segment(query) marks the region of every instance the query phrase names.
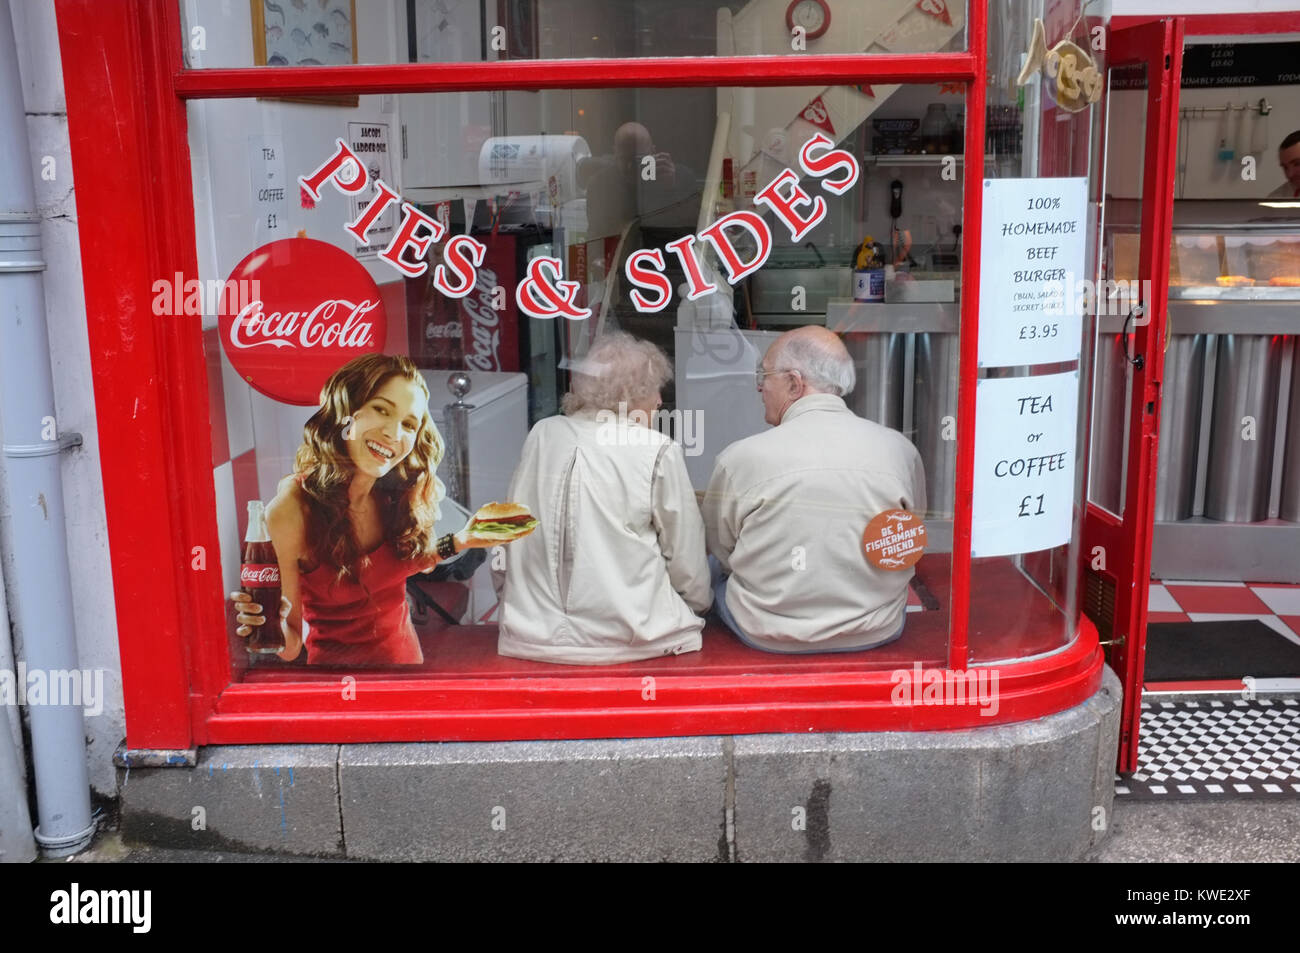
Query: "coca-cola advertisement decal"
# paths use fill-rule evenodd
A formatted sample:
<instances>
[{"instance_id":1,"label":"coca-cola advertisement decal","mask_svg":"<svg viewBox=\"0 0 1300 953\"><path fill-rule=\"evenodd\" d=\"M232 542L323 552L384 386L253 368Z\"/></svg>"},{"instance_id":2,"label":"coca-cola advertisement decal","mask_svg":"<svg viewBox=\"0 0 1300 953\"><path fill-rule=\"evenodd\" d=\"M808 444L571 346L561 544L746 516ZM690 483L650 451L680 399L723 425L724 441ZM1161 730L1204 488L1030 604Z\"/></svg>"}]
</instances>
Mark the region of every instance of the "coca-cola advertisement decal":
<instances>
[{"instance_id":1,"label":"coca-cola advertisement decal","mask_svg":"<svg viewBox=\"0 0 1300 953\"><path fill-rule=\"evenodd\" d=\"M483 265L478 269L474 291L459 301L462 329L461 345L466 369L486 371L520 371L519 338L519 313L513 292L517 248L515 235L479 235L487 249ZM505 307L497 308L493 299L493 289L499 285L509 287L509 292L500 303Z\"/></svg>"},{"instance_id":2,"label":"coca-cola advertisement decal","mask_svg":"<svg viewBox=\"0 0 1300 953\"><path fill-rule=\"evenodd\" d=\"M240 299L248 302L236 313L223 312L218 320L224 350L237 372L257 391L282 403L309 406L318 404L321 388L335 370L360 355L382 351L388 325L379 289L363 265L334 245L307 237L278 240L257 248L236 265L228 279L232 287L255 288L260 293Z\"/></svg>"},{"instance_id":3,"label":"coca-cola advertisement decal","mask_svg":"<svg viewBox=\"0 0 1300 953\"><path fill-rule=\"evenodd\" d=\"M278 564L242 564L240 586L251 588L274 588L280 586L280 572Z\"/></svg>"}]
</instances>

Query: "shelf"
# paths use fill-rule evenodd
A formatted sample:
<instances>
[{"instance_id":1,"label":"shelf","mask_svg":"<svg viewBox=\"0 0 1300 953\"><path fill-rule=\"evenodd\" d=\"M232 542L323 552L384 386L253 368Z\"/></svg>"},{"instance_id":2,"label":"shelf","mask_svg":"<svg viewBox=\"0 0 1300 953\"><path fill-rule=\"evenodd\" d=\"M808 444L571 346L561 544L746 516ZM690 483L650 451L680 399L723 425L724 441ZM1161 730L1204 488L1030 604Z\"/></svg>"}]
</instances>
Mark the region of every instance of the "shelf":
<instances>
[{"instance_id":1,"label":"shelf","mask_svg":"<svg viewBox=\"0 0 1300 953\"><path fill-rule=\"evenodd\" d=\"M869 303L840 299L829 299L826 308L826 327L838 333L884 332L889 333L956 333L959 322L959 305L954 302Z\"/></svg>"},{"instance_id":2,"label":"shelf","mask_svg":"<svg viewBox=\"0 0 1300 953\"><path fill-rule=\"evenodd\" d=\"M1217 334L1292 335L1300 333L1300 319L1297 315L1297 301L1261 300L1221 300L1171 300L1168 304L1168 322L1170 335ZM1107 312L1098 318L1098 328L1101 333L1121 333L1127 312L1124 298L1108 303ZM1292 291L1296 289L1273 289Z\"/></svg>"},{"instance_id":3,"label":"shelf","mask_svg":"<svg viewBox=\"0 0 1300 953\"><path fill-rule=\"evenodd\" d=\"M870 165L904 167L909 166L925 166L941 164L951 154L893 155L873 155L863 156L863 165ZM998 161L997 156L985 154L985 165ZM954 153L950 156L956 159L957 163L964 163L964 153ZM1014 158L1018 161L1020 157L1016 154L999 157L1005 160Z\"/></svg>"},{"instance_id":4,"label":"shelf","mask_svg":"<svg viewBox=\"0 0 1300 953\"><path fill-rule=\"evenodd\" d=\"M1300 581L1300 573L1294 555L1300 543L1300 524L1273 519L1265 522L1245 524L1231 523L1195 518L1176 522L1155 522L1151 559L1152 572L1157 578L1195 580L1268 582L1294 584Z\"/></svg>"}]
</instances>

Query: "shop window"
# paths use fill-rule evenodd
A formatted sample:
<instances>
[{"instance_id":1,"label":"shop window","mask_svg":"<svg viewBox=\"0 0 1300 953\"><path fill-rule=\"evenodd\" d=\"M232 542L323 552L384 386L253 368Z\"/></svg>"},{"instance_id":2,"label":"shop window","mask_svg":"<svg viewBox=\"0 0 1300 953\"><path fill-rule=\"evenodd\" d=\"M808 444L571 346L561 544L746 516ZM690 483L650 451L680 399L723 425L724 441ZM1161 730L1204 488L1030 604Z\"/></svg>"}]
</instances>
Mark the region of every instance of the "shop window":
<instances>
[{"instance_id":1,"label":"shop window","mask_svg":"<svg viewBox=\"0 0 1300 953\"><path fill-rule=\"evenodd\" d=\"M1055 651L1075 639L1082 565L1079 548L1085 468L1075 463L1087 458L1086 376L1096 312L1119 307L1115 300L1096 303L1095 238L1083 225L1101 215L1091 185L1101 174L1092 157L1102 111L1090 109L1079 78L1050 83L1056 67L1033 73L1024 86L1017 82L1028 56L1035 56L1034 20L1020 5L991 0L988 74L985 176L984 235L984 255L1000 255L1000 238L1030 229L1047 236L1019 255L1019 264L1008 270L982 270L981 321L993 319L995 310L1025 311L1036 317L1018 323L1015 347L989 356L982 336L976 396L975 498L1001 493L1000 509L1013 515L993 532L981 528L979 506L973 527L968 642L970 662L983 664ZM1090 66L1104 76L1105 31L1100 11L1069 5L1044 14L1042 52L1073 52L1079 72ZM1035 309L1034 295L1060 295L1045 313ZM1109 460L1099 469L1094 456L1093 479L1110 479ZM1052 230L1078 222L1073 235Z\"/></svg>"},{"instance_id":2,"label":"shop window","mask_svg":"<svg viewBox=\"0 0 1300 953\"><path fill-rule=\"evenodd\" d=\"M909 54L965 51L966 12L963 0L926 0L920 3L865 4L854 0L754 0L704 4L687 0L366 0L179 0L185 27L185 58L191 68L419 63L470 63L597 58L704 57L727 55Z\"/></svg>"},{"instance_id":3,"label":"shop window","mask_svg":"<svg viewBox=\"0 0 1300 953\"><path fill-rule=\"evenodd\" d=\"M350 425L343 412L318 413L320 390L331 373L361 352L406 356L419 370L412 420L419 426L425 404L440 436L441 533L459 529L482 504L506 500L530 428L556 415L594 341L613 330L653 343L674 365L649 424L680 446L690 489L702 496L724 447L767 428L754 373L772 341L788 329L820 324L841 338L853 360L856 383L843 399L854 413L899 432L916 447L925 477L926 554L898 573L907 602L903 638L872 653L794 657L749 650L712 619L701 651L636 663L647 671L724 667L727 671L866 670L944 664L948 653L962 238L964 90L959 84L915 86L553 90L360 97L357 107L241 99L196 101L188 104L201 283L243 298L203 303L224 591L238 590L249 503L284 497L286 478L322 461L332 431ZM562 676L590 670L497 656L498 593L492 575L499 553L489 549L447 563L437 578L411 574L417 653L325 656L358 671ZM571 305L590 316L531 316L520 308L519 287L538 258L551 258L576 286ZM246 653L229 606L228 645L237 676L253 681L337 676L337 668ZM825 203L825 215L797 237L760 194L789 168L791 181ZM438 289L436 266L452 267L452 238L464 234L484 248L472 291L458 299ZM327 613L307 603L364 598L352 587L327 598L319 558L301 563L302 603L328 627ZM421 251L384 258L386 248L415 216L426 216L440 236ZM352 195L332 184L327 171L341 144L365 166L366 186ZM629 280L628 262L641 252L661 255L666 292ZM726 250L692 237L738 211L755 215L761 228L728 227ZM841 148L853 162L804 171L799 153L816 136L812 160ZM380 181L394 196L358 241L346 228L385 196ZM992 154L997 162L1019 162L1010 120ZM815 526L827 518L811 493L789 502ZM816 573L791 539L789 573ZM842 555L869 570L857 542ZM299 183L321 169L314 196ZM545 312L554 302L533 296L531 310ZM691 300L693 282L717 287ZM1013 586L1035 587L1022 569ZM584 595L618 601L619 591Z\"/></svg>"}]
</instances>

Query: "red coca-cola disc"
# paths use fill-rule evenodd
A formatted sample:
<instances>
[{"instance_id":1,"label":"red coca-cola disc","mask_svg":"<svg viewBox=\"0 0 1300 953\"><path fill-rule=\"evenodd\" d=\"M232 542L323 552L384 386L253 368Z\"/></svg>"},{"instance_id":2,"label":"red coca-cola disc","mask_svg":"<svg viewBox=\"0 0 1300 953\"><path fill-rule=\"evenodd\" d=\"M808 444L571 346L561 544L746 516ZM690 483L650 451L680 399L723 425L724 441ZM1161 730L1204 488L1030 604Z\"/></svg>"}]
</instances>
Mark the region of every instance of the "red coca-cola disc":
<instances>
[{"instance_id":1,"label":"red coca-cola disc","mask_svg":"<svg viewBox=\"0 0 1300 953\"><path fill-rule=\"evenodd\" d=\"M292 238L272 242L255 249L235 267L229 276L225 301L238 301L221 309L219 325L223 348L235 369L257 392L288 404L317 406L322 386L337 369L359 355L381 351L387 334L386 315L378 287L360 262L332 244L308 238Z\"/></svg>"}]
</instances>

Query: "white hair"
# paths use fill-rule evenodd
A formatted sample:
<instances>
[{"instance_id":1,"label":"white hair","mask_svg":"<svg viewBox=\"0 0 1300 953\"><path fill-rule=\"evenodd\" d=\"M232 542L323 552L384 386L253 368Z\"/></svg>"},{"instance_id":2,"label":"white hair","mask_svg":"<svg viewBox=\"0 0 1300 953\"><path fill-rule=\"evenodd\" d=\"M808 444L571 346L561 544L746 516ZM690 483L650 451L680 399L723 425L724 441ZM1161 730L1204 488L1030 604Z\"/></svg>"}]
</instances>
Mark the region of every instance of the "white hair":
<instances>
[{"instance_id":1,"label":"white hair","mask_svg":"<svg viewBox=\"0 0 1300 953\"><path fill-rule=\"evenodd\" d=\"M661 350L651 342L636 338L624 331L604 332L592 344L587 354L574 367L569 391L563 398L563 413L573 414L583 410L617 410L620 403L632 407L657 394L672 376L671 364Z\"/></svg>"},{"instance_id":2,"label":"white hair","mask_svg":"<svg viewBox=\"0 0 1300 953\"><path fill-rule=\"evenodd\" d=\"M843 343L836 339L833 346L797 335L784 342L779 361L784 367L798 371L805 382L817 390L843 396L853 391L856 381L854 363Z\"/></svg>"}]
</instances>

